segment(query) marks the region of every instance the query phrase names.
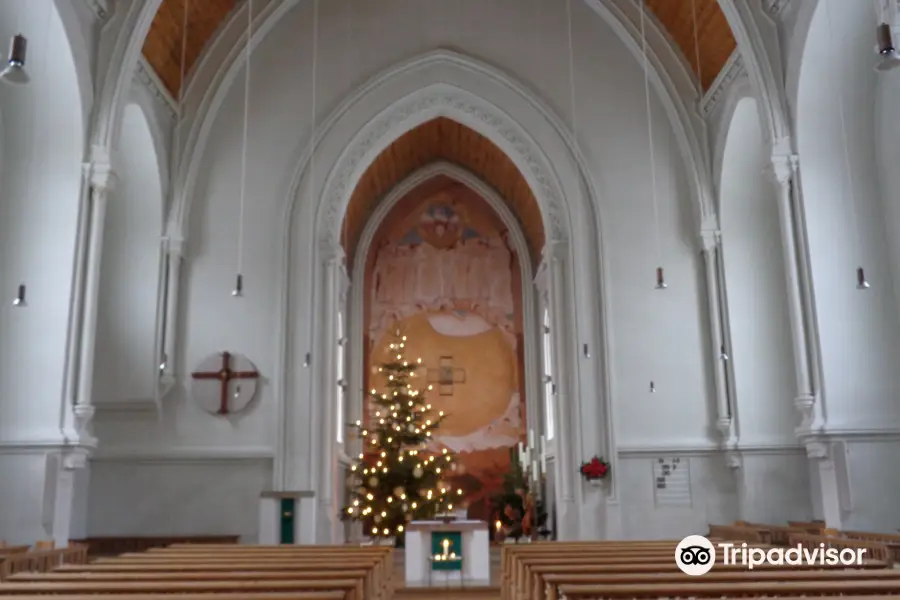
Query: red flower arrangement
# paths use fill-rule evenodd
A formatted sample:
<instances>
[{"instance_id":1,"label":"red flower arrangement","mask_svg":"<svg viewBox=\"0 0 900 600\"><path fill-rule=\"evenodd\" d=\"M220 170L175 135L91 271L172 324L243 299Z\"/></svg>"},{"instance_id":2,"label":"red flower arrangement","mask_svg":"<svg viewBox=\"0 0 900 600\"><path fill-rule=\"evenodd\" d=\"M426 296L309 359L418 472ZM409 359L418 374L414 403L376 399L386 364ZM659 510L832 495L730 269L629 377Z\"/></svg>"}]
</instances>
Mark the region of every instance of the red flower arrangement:
<instances>
[{"instance_id":1,"label":"red flower arrangement","mask_svg":"<svg viewBox=\"0 0 900 600\"><path fill-rule=\"evenodd\" d=\"M606 478L610 469L610 464L601 458L596 456L589 461L581 465L580 470L580 474L587 480L597 480Z\"/></svg>"}]
</instances>

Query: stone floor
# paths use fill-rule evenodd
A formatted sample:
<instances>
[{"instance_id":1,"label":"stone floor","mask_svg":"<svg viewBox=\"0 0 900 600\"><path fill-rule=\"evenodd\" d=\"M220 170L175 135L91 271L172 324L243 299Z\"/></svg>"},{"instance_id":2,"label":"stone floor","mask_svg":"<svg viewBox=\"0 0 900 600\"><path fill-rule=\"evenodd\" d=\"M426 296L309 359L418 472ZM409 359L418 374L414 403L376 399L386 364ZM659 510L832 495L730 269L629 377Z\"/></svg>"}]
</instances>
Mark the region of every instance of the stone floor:
<instances>
[{"instance_id":1,"label":"stone floor","mask_svg":"<svg viewBox=\"0 0 900 600\"><path fill-rule=\"evenodd\" d=\"M404 557L402 549L395 551L395 581L397 582L396 595L406 600L425 600L429 599L452 600L499 600L500 596L499 578L500 574L500 549L491 547L491 585L474 587L461 588L458 583L447 586L427 588L405 588L404 583Z\"/></svg>"}]
</instances>

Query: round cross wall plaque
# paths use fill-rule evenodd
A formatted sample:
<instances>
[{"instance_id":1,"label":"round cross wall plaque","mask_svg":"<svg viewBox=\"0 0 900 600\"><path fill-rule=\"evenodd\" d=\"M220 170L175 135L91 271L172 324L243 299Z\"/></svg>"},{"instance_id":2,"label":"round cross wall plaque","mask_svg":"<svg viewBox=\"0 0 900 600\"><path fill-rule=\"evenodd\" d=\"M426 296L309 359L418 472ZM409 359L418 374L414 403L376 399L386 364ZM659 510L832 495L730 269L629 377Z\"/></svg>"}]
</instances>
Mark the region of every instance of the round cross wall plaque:
<instances>
[{"instance_id":1,"label":"round cross wall plaque","mask_svg":"<svg viewBox=\"0 0 900 600\"><path fill-rule=\"evenodd\" d=\"M243 411L249 404L255 395L260 374L252 362L240 354L228 352L221 352L209 356L201 362L192 374L193 381L191 391L192 397L203 410L213 414L226 415Z\"/></svg>"}]
</instances>

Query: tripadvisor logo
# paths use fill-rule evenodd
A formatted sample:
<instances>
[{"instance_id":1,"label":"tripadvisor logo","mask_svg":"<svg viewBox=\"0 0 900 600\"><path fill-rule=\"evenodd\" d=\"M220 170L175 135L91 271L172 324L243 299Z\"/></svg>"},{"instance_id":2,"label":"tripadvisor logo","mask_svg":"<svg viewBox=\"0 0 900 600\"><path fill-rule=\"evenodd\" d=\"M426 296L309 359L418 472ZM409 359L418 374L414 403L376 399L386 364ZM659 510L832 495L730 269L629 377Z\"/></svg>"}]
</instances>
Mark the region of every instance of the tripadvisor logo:
<instances>
[{"instance_id":1,"label":"tripadvisor logo","mask_svg":"<svg viewBox=\"0 0 900 600\"><path fill-rule=\"evenodd\" d=\"M793 547L760 548L750 546L746 543L737 544L728 542L719 543L714 546L706 537L693 535L685 538L676 546L675 557L676 564L682 572L693 577L707 574L714 566L718 555L722 565L743 565L749 570L766 564L778 566L788 565L793 566L807 565L814 566L860 566L863 562L866 548L830 548L822 544L811 548L799 546Z\"/></svg>"}]
</instances>

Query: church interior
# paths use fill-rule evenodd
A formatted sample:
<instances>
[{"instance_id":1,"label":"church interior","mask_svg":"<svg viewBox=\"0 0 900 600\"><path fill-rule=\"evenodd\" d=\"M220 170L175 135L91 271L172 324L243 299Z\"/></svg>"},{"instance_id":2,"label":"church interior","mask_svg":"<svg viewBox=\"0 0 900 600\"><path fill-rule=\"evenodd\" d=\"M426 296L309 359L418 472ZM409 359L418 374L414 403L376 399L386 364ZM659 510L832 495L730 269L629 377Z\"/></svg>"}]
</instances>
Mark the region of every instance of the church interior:
<instances>
[{"instance_id":1,"label":"church interior","mask_svg":"<svg viewBox=\"0 0 900 600\"><path fill-rule=\"evenodd\" d=\"M197 593L237 593L252 599L613 598L769 596L900 596L900 470L900 367L900 205L894 91L900 93L900 0L0 0L0 134L0 594L194 599ZM728 543L765 554L767 569L701 562L698 547L718 558ZM833 564L776 562L794 548L837 553Z\"/></svg>"}]
</instances>

